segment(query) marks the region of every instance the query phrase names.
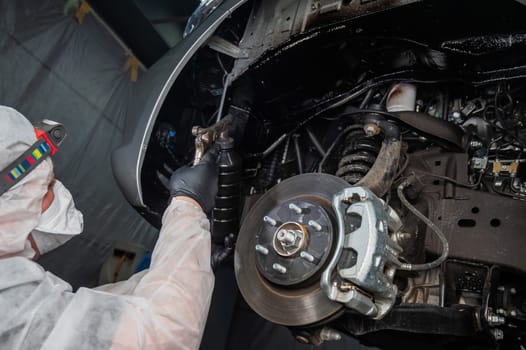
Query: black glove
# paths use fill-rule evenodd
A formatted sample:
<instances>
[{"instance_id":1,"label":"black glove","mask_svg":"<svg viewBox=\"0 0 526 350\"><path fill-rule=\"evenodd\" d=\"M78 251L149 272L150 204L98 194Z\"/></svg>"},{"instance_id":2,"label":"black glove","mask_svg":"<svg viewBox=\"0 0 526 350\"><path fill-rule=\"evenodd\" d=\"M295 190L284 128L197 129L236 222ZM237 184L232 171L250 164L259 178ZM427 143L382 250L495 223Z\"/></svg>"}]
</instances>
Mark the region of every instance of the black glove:
<instances>
[{"instance_id":1,"label":"black glove","mask_svg":"<svg viewBox=\"0 0 526 350\"><path fill-rule=\"evenodd\" d=\"M219 245L212 242L211 249L212 253L211 254L211 263L213 271L215 271L223 264L229 260L232 256L234 252L235 248L235 235L231 234L225 237L223 244Z\"/></svg>"},{"instance_id":2,"label":"black glove","mask_svg":"<svg viewBox=\"0 0 526 350\"><path fill-rule=\"evenodd\" d=\"M170 181L170 190L171 196L185 196L194 199L201 207L205 213L210 213L213 208L215 203L215 199L218 189L218 177L217 156L217 151L214 146L204 156L200 163L192 167L185 166L178 169L172 174Z\"/></svg>"}]
</instances>

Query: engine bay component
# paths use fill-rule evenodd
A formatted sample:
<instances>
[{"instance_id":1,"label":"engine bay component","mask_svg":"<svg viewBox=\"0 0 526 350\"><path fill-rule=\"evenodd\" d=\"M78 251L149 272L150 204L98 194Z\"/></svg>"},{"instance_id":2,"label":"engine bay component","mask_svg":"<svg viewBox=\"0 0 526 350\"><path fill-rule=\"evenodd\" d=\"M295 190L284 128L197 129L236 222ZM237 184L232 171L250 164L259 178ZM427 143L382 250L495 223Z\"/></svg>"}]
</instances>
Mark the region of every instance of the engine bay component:
<instances>
[{"instance_id":1,"label":"engine bay component","mask_svg":"<svg viewBox=\"0 0 526 350\"><path fill-rule=\"evenodd\" d=\"M415 84L404 83L400 83L394 85L389 92L387 96L386 105L387 112L415 111L416 103L417 89Z\"/></svg>"}]
</instances>

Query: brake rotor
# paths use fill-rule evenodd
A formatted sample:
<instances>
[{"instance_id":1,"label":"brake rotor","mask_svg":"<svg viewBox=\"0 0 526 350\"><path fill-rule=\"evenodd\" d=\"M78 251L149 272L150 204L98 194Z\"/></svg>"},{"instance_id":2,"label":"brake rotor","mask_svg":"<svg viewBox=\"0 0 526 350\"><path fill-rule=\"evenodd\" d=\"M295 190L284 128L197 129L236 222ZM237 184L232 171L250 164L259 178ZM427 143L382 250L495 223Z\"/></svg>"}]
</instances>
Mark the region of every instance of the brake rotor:
<instances>
[{"instance_id":1,"label":"brake rotor","mask_svg":"<svg viewBox=\"0 0 526 350\"><path fill-rule=\"evenodd\" d=\"M313 324L337 314L343 309L342 305L329 300L320 288L319 278L333 250L333 235L337 231L332 208L332 196L350 185L343 180L329 174L303 174L288 179L275 186L261 197L246 216L240 230L235 252L235 270L238 286L244 298L254 311L264 318L274 323L289 326L303 326Z\"/></svg>"}]
</instances>

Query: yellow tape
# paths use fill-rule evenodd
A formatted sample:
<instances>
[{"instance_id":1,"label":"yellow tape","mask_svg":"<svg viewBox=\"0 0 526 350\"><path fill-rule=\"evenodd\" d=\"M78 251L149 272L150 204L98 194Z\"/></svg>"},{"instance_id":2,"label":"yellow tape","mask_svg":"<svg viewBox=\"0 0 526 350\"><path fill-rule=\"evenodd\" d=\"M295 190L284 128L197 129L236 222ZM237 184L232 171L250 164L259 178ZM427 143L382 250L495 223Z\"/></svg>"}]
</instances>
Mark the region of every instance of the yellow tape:
<instances>
[{"instance_id":1,"label":"yellow tape","mask_svg":"<svg viewBox=\"0 0 526 350\"><path fill-rule=\"evenodd\" d=\"M502 168L502 163L500 162L494 162L493 165L493 173L497 174L501 172Z\"/></svg>"},{"instance_id":2,"label":"yellow tape","mask_svg":"<svg viewBox=\"0 0 526 350\"><path fill-rule=\"evenodd\" d=\"M493 173L496 174L502 173L517 174L519 165L519 162L513 162L508 164L504 164L500 162L497 162L493 163Z\"/></svg>"},{"instance_id":3,"label":"yellow tape","mask_svg":"<svg viewBox=\"0 0 526 350\"><path fill-rule=\"evenodd\" d=\"M507 171L511 174L516 174L518 172L518 168L519 164L518 162L513 162L507 167Z\"/></svg>"},{"instance_id":4,"label":"yellow tape","mask_svg":"<svg viewBox=\"0 0 526 350\"><path fill-rule=\"evenodd\" d=\"M130 70L130 80L135 83L138 79L138 75L139 71L140 63L136 56L132 55L130 56L129 56L124 66L124 71Z\"/></svg>"},{"instance_id":5,"label":"yellow tape","mask_svg":"<svg viewBox=\"0 0 526 350\"><path fill-rule=\"evenodd\" d=\"M84 17L85 17L87 13L89 13L91 9L89 4L84 0L79 7L75 15L76 18L78 23L81 24L83 23Z\"/></svg>"}]
</instances>

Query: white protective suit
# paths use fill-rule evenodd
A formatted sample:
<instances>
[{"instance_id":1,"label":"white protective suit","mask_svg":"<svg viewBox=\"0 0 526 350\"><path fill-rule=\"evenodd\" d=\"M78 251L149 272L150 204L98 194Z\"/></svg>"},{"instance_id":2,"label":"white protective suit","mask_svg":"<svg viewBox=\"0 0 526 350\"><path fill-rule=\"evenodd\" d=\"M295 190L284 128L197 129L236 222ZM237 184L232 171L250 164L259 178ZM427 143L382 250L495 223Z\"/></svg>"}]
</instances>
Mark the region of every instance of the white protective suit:
<instances>
[{"instance_id":1,"label":"white protective suit","mask_svg":"<svg viewBox=\"0 0 526 350\"><path fill-rule=\"evenodd\" d=\"M174 198L163 216L163 225L153 253L150 268L134 275L129 280L99 287L95 289L81 288L74 294L70 285L26 257L27 236L39 223L42 197L46 192L52 168L51 161L47 160L36 168L20 182L0 197L0 309L2 313L0 320L0 349L198 349L210 304L214 280L210 265L210 243L209 222L201 209L186 201ZM0 106L0 168L16 159L17 155L2 156L2 152L15 149L15 153L22 153L36 140L29 130L14 145L6 141L14 131L5 130L14 117L25 120L23 128L27 129L28 122L17 111Z\"/></svg>"}]
</instances>

